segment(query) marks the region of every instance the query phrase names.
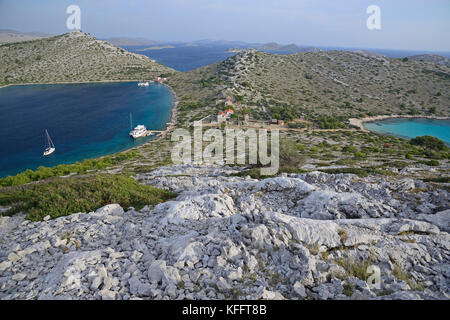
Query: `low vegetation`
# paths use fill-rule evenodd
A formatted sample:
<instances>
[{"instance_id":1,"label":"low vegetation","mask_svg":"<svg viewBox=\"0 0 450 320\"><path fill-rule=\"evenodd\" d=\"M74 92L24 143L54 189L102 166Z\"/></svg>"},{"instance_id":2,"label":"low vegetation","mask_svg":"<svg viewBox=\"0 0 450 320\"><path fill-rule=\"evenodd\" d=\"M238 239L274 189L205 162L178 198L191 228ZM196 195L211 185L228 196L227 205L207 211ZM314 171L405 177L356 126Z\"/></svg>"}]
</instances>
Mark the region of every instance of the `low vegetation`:
<instances>
[{"instance_id":1,"label":"low vegetation","mask_svg":"<svg viewBox=\"0 0 450 320\"><path fill-rule=\"evenodd\" d=\"M12 207L2 215L11 215L20 212L27 213L26 218L33 221L39 221L49 214L53 218L79 212L88 212L93 211L105 205L115 203L119 204L124 208L133 207L139 210L146 205L154 205L168 200L175 196L173 193L150 186L142 185L131 178L121 175L99 174L98 175L64 178L54 178L39 183L5 188L1 189L0 196L0 205Z\"/></svg>"},{"instance_id":2,"label":"low vegetation","mask_svg":"<svg viewBox=\"0 0 450 320\"><path fill-rule=\"evenodd\" d=\"M52 168L44 167L42 166L35 170L27 170L14 176L8 176L4 178L0 178L0 187L13 186L25 184L30 182L43 180L48 178L68 175L73 173L80 174L88 172L88 171L104 169L117 164L123 161L130 160L138 157L138 153L135 151L126 152L120 153L114 156L107 156L96 159L87 159L81 162L77 162L74 164L62 164Z\"/></svg>"},{"instance_id":3,"label":"low vegetation","mask_svg":"<svg viewBox=\"0 0 450 320\"><path fill-rule=\"evenodd\" d=\"M304 158L299 152L297 144L294 140L287 138L280 139L279 151L279 155L280 167L297 167L302 166L305 162Z\"/></svg>"},{"instance_id":4,"label":"low vegetation","mask_svg":"<svg viewBox=\"0 0 450 320\"><path fill-rule=\"evenodd\" d=\"M410 140L411 145L416 145L421 146L425 148L441 151L442 150L446 150L447 148L444 141L432 136L427 135L425 136L421 136Z\"/></svg>"},{"instance_id":5,"label":"low vegetation","mask_svg":"<svg viewBox=\"0 0 450 320\"><path fill-rule=\"evenodd\" d=\"M362 280L366 281L368 277L368 275L367 270L369 266L373 264L373 262L369 259L365 261L358 261L354 259L339 258L334 261L334 262L343 268L346 272L348 276L353 276Z\"/></svg>"},{"instance_id":6,"label":"low vegetation","mask_svg":"<svg viewBox=\"0 0 450 320\"><path fill-rule=\"evenodd\" d=\"M332 174L340 174L342 173L359 175L357 176L361 177L366 177L370 175L395 175L395 173L391 171L380 169L375 168L371 167L366 167L368 168L345 168L323 169L319 169L319 171Z\"/></svg>"},{"instance_id":7,"label":"low vegetation","mask_svg":"<svg viewBox=\"0 0 450 320\"><path fill-rule=\"evenodd\" d=\"M423 291L424 287L422 283L420 282L415 281L411 274L403 270L397 265L395 264L393 268L392 273L396 278L403 281L408 284L409 287L413 290Z\"/></svg>"}]
</instances>

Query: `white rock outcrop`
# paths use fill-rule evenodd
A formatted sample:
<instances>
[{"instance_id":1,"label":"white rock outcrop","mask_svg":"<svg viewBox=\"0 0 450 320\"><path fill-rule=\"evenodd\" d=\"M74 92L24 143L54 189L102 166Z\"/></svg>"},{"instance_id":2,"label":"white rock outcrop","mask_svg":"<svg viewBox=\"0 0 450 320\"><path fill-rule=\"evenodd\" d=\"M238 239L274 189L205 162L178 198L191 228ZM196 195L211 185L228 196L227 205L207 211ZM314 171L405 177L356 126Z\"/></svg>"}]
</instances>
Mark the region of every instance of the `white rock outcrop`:
<instances>
[{"instance_id":1,"label":"white rock outcrop","mask_svg":"<svg viewBox=\"0 0 450 320\"><path fill-rule=\"evenodd\" d=\"M180 165L160 168L136 178L141 182L178 192L178 197L174 200L138 211L131 209L125 212L118 204L112 204L90 213L79 213L42 222L25 221L22 216L0 218L0 299L290 299L450 299L450 269L449 203L447 191L439 189L410 194L411 186L424 185L419 181L379 177L357 178L352 175L330 175L318 172L259 180L231 176L239 168ZM380 268L381 288L371 287L366 278L372 273L363 271L369 266Z\"/></svg>"}]
</instances>

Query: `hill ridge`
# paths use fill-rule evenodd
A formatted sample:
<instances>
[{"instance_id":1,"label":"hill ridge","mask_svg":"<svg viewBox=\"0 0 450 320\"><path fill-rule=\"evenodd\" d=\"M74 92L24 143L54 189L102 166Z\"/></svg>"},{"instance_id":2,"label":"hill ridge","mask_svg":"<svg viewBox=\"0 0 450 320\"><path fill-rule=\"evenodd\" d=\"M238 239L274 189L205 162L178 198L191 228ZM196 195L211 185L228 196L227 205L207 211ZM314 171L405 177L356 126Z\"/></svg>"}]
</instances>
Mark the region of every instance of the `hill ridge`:
<instances>
[{"instance_id":1,"label":"hill ridge","mask_svg":"<svg viewBox=\"0 0 450 320\"><path fill-rule=\"evenodd\" d=\"M112 80L126 80L149 79L157 75L174 72L171 68L166 67L143 55L132 53L117 47L103 40L98 39L87 33L80 31L74 31L49 38L0 45L0 84L64 82L78 82Z\"/></svg>"}]
</instances>

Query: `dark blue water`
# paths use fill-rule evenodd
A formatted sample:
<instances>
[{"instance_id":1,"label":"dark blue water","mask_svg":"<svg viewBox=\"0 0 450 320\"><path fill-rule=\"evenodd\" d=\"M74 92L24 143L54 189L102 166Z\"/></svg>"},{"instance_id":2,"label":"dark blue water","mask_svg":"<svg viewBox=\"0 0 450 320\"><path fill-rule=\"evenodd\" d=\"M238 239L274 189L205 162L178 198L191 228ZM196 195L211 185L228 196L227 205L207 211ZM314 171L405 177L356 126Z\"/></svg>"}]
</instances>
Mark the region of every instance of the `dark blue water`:
<instances>
[{"instance_id":1,"label":"dark blue water","mask_svg":"<svg viewBox=\"0 0 450 320\"><path fill-rule=\"evenodd\" d=\"M136 53L145 55L164 65L183 72L191 70L200 67L216 63L236 54L226 51L232 46L228 45L200 45L196 47L187 47L174 44L175 48L171 48L155 50L139 51L136 50L148 47L146 46L122 47L125 49ZM317 47L324 50L342 50L347 51L366 50L384 55L390 58L402 58L408 56L423 54L435 54L450 58L450 52L444 52L419 51L405 50L375 49L343 48L345 47ZM290 52L275 50L262 50L273 54L291 54L294 52Z\"/></svg>"},{"instance_id":2,"label":"dark blue water","mask_svg":"<svg viewBox=\"0 0 450 320\"><path fill-rule=\"evenodd\" d=\"M146 48L141 46L139 47L124 47L124 49L140 54L146 55L147 56L166 66L182 72L188 71L199 67L213 64L226 59L231 56L235 55L237 53L231 53L226 51L230 46L209 46L187 47L183 46L179 47L155 50L141 51L136 51L137 49Z\"/></svg>"},{"instance_id":3,"label":"dark blue water","mask_svg":"<svg viewBox=\"0 0 450 320\"><path fill-rule=\"evenodd\" d=\"M49 167L64 163L70 163L117 152L143 143L152 137L135 140L129 137L130 125L130 112L132 112L133 126L144 123L149 129L162 130L170 119L173 98L169 89L163 85L153 84L147 88L139 88L136 83L107 83L101 84L48 85L14 86L0 89L0 177L16 174L27 169L35 169L39 166ZM47 157L42 156L45 144L45 129L48 129L56 148L55 153Z\"/></svg>"},{"instance_id":4,"label":"dark blue water","mask_svg":"<svg viewBox=\"0 0 450 320\"><path fill-rule=\"evenodd\" d=\"M403 118L396 118L394 119L389 119L378 121L364 123L364 127L368 130L382 134L391 134L399 137L408 138L414 138L418 136L430 135L438 138L450 145L450 120L440 120L420 118L411 119Z\"/></svg>"}]
</instances>

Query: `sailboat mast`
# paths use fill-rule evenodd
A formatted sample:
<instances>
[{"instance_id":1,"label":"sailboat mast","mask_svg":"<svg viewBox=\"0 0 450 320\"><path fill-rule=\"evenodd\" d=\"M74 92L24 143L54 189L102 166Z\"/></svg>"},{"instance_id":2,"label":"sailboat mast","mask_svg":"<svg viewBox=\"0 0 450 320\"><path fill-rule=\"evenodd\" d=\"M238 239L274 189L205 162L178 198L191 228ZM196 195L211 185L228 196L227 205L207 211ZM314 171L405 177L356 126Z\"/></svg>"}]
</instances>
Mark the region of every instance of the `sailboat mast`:
<instances>
[{"instance_id":1,"label":"sailboat mast","mask_svg":"<svg viewBox=\"0 0 450 320\"><path fill-rule=\"evenodd\" d=\"M45 133L46 131L47 143L48 147L50 147L54 148L54 144L46 128Z\"/></svg>"},{"instance_id":2,"label":"sailboat mast","mask_svg":"<svg viewBox=\"0 0 450 320\"><path fill-rule=\"evenodd\" d=\"M47 129L45 130L46 138L46 148L50 147L49 138L48 139L49 135Z\"/></svg>"},{"instance_id":3,"label":"sailboat mast","mask_svg":"<svg viewBox=\"0 0 450 320\"><path fill-rule=\"evenodd\" d=\"M53 142L49 134L48 133L48 137L50 142L51 147L54 148L55 147Z\"/></svg>"},{"instance_id":4,"label":"sailboat mast","mask_svg":"<svg viewBox=\"0 0 450 320\"><path fill-rule=\"evenodd\" d=\"M130 130L132 130L132 114L130 111Z\"/></svg>"}]
</instances>

